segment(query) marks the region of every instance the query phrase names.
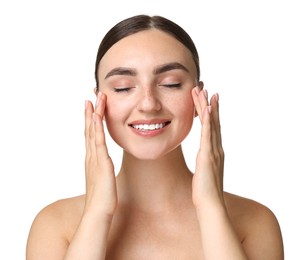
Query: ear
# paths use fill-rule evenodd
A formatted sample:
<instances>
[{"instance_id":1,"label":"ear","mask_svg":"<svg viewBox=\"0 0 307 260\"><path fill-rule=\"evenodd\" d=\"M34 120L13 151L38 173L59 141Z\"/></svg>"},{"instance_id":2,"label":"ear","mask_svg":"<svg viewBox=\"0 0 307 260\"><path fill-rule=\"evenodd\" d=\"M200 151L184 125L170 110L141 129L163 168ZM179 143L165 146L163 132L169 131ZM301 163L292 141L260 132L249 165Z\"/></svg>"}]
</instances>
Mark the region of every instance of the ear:
<instances>
[{"instance_id":1,"label":"ear","mask_svg":"<svg viewBox=\"0 0 307 260\"><path fill-rule=\"evenodd\" d=\"M98 92L98 88L96 87L94 87L93 91L97 98Z\"/></svg>"},{"instance_id":2,"label":"ear","mask_svg":"<svg viewBox=\"0 0 307 260\"><path fill-rule=\"evenodd\" d=\"M204 85L203 81L199 81L198 86L200 90L203 90Z\"/></svg>"}]
</instances>

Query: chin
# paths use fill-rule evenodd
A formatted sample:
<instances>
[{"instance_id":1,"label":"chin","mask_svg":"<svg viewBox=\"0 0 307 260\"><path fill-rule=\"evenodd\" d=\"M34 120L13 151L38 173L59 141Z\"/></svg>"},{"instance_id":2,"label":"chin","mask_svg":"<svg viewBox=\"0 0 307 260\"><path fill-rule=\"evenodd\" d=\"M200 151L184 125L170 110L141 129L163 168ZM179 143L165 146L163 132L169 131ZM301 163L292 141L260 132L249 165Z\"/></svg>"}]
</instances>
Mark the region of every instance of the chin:
<instances>
[{"instance_id":1,"label":"chin","mask_svg":"<svg viewBox=\"0 0 307 260\"><path fill-rule=\"evenodd\" d=\"M136 159L140 160L144 160L144 161L148 160L151 161L156 160L164 156L165 154L158 153L154 153L151 151L144 152L140 152L124 151L128 154Z\"/></svg>"}]
</instances>

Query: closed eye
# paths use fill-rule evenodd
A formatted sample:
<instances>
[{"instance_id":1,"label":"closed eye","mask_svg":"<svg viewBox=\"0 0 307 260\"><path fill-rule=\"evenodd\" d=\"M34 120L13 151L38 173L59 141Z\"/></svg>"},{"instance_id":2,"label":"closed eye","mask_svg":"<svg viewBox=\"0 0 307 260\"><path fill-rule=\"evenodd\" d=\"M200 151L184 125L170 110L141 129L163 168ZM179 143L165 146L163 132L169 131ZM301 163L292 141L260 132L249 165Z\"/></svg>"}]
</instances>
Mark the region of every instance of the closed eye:
<instances>
[{"instance_id":1,"label":"closed eye","mask_svg":"<svg viewBox=\"0 0 307 260\"><path fill-rule=\"evenodd\" d=\"M114 90L116 93L123 92L127 92L131 89L129 88L114 88Z\"/></svg>"},{"instance_id":2,"label":"closed eye","mask_svg":"<svg viewBox=\"0 0 307 260\"><path fill-rule=\"evenodd\" d=\"M180 88L181 87L181 83L173 83L169 84L162 84L160 85L168 88Z\"/></svg>"}]
</instances>

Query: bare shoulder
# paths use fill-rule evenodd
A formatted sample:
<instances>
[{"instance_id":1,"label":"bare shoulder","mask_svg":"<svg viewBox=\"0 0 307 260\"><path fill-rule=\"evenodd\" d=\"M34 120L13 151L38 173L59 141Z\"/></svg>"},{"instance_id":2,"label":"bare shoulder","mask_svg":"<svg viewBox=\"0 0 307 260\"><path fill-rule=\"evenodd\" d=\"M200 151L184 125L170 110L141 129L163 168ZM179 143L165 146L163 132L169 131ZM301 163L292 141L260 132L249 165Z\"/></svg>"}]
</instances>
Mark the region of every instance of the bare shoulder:
<instances>
[{"instance_id":1,"label":"bare shoulder","mask_svg":"<svg viewBox=\"0 0 307 260\"><path fill-rule=\"evenodd\" d=\"M280 226L277 218L270 208L254 200L229 193L225 193L225 201L229 216L237 232L246 251L251 252L248 254L253 256L252 259L283 259L283 244Z\"/></svg>"},{"instance_id":2,"label":"bare shoulder","mask_svg":"<svg viewBox=\"0 0 307 260\"><path fill-rule=\"evenodd\" d=\"M84 203L84 195L75 197L62 199L54 202L42 209L35 218L33 223L32 228L36 226L43 226L46 224L47 227L51 227L54 229L60 228L61 232L65 235L69 228L74 222L78 222L80 218L83 211Z\"/></svg>"},{"instance_id":3,"label":"bare shoulder","mask_svg":"<svg viewBox=\"0 0 307 260\"><path fill-rule=\"evenodd\" d=\"M233 194L231 193L225 192L224 195L225 200L227 208L231 217L236 218L234 219L240 218L245 217L250 220L256 218L260 217L264 217L275 218L274 213L266 206L254 200Z\"/></svg>"},{"instance_id":4,"label":"bare shoulder","mask_svg":"<svg viewBox=\"0 0 307 260\"><path fill-rule=\"evenodd\" d=\"M38 213L33 222L30 230L27 245L27 259L42 259L41 256L46 257L46 250L50 249L54 252L50 252L50 259L59 259L64 254L75 231L80 221L84 205L84 195L80 196L59 200L45 207Z\"/></svg>"}]
</instances>

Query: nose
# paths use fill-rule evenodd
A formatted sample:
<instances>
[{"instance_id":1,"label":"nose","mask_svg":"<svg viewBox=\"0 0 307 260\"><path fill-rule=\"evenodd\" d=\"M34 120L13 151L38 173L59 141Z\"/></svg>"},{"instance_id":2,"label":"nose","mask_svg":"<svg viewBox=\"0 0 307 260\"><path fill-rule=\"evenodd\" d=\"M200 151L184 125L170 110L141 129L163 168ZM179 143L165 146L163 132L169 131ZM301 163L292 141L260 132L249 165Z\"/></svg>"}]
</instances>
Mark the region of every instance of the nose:
<instances>
[{"instance_id":1,"label":"nose","mask_svg":"<svg viewBox=\"0 0 307 260\"><path fill-rule=\"evenodd\" d=\"M142 112L146 112L148 113L152 112L156 112L160 110L162 106L158 97L154 92L154 90L148 87L148 88L142 90L141 93L139 101L137 107L138 110Z\"/></svg>"}]
</instances>

